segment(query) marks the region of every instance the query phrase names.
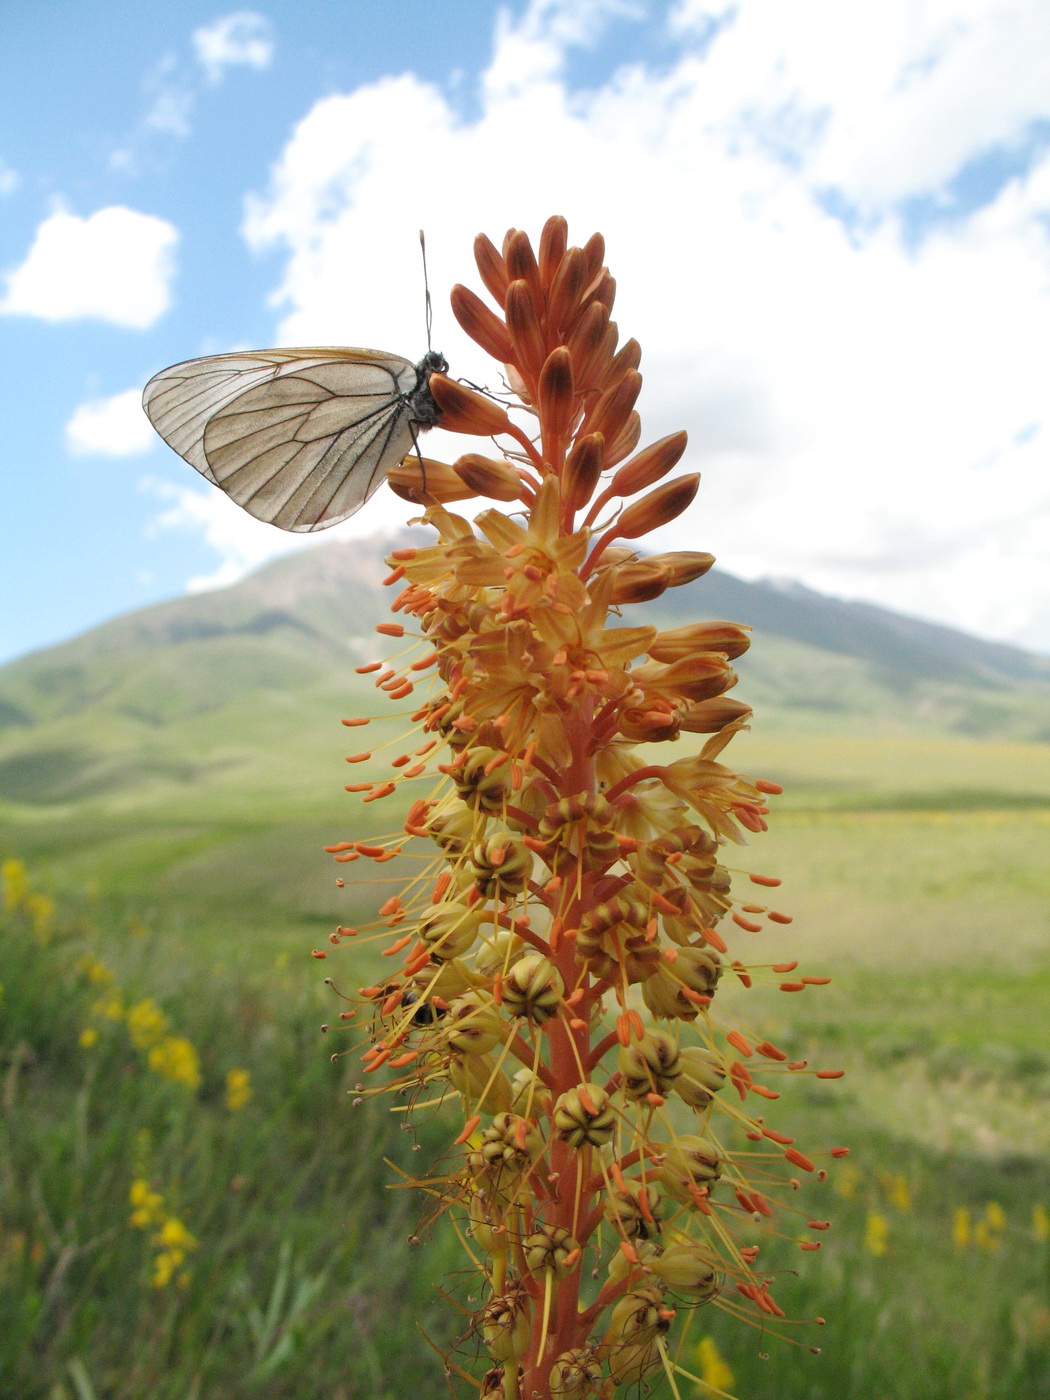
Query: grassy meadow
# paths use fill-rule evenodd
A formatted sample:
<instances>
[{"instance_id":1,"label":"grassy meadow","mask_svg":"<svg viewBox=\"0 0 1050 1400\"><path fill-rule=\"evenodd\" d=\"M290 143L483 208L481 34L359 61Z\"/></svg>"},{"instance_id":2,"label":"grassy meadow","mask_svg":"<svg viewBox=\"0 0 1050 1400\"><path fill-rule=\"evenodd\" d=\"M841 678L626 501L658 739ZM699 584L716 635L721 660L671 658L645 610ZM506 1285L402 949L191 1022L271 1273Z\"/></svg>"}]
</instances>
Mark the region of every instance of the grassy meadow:
<instances>
[{"instance_id":1,"label":"grassy meadow","mask_svg":"<svg viewBox=\"0 0 1050 1400\"><path fill-rule=\"evenodd\" d=\"M416 1328L448 1341L459 1318L433 1291L461 1268L455 1242L441 1226L410 1247L422 1210L383 1159L411 1172L415 1150L432 1160L448 1143L440 1118L421 1123L417 1140L379 1107L350 1107L356 1067L333 1062L319 1023L335 1019L332 996L308 950L375 895L371 888L337 890L319 845L346 834L346 798L282 803L260 791L256 802L193 818L190 801L126 814L102 809L78 841L69 813L5 828L4 856L25 862L25 879L10 865L4 922L0 1198L0 1394L32 1400L405 1397L444 1386L440 1363ZM769 1120L813 1146L851 1145L825 1185L806 1185L805 1209L835 1222L823 1249L777 1287L789 1315L826 1318L826 1326L790 1329L803 1345L756 1335L710 1307L693 1314L681 1345L682 1395L713 1394L702 1382L753 1400L1000 1400L1050 1396L1050 943L1047 926L1050 747L915 735L828 738L776 729L738 741L740 766L788 785L770 832L739 857L744 867L782 876L792 926L745 938L754 961L801 957L804 970L835 979L800 996L736 992L753 1027L791 1052L847 1069L843 1081L793 1084ZM371 981L375 970L366 952L345 979ZM801 1256L773 1250L768 1267L796 1270Z\"/></svg>"}]
</instances>

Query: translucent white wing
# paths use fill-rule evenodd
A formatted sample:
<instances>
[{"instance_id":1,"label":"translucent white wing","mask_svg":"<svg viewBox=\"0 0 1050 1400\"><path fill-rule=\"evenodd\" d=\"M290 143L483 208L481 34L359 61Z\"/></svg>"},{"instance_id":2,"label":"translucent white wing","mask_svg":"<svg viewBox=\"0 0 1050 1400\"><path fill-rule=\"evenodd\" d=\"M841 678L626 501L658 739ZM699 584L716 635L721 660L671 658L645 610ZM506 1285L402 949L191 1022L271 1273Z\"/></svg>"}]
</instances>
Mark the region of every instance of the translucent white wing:
<instances>
[{"instance_id":1,"label":"translucent white wing","mask_svg":"<svg viewBox=\"0 0 1050 1400\"><path fill-rule=\"evenodd\" d=\"M413 413L407 397L418 387L420 370L405 358L378 351L326 347L235 353L190 361L161 372L146 385L142 404L154 427L175 451L254 516L288 531L305 532L334 525L358 510L413 445Z\"/></svg>"}]
</instances>

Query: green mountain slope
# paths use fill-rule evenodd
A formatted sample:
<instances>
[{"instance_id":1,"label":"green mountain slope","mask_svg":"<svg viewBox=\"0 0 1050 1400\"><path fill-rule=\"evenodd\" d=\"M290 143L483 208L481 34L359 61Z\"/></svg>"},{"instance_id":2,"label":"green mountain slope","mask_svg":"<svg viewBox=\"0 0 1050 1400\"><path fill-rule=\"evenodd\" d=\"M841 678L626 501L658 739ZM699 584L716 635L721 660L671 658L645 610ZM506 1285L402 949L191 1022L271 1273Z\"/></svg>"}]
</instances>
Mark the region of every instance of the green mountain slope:
<instances>
[{"instance_id":1,"label":"green mountain slope","mask_svg":"<svg viewBox=\"0 0 1050 1400\"><path fill-rule=\"evenodd\" d=\"M347 797L342 785L361 775L342 761L362 741L338 723L343 715L382 712L369 679L353 668L393 649L373 633L397 590L383 588L385 546L329 544L279 559L231 588L176 600L129 614L59 645L0 667L0 845L43 866L59 884L82 889L90 879L180 914L234 921L244 913L274 929L291 918L326 921L337 908L322 844L382 817ZM716 572L635 612L665 626L714 616L755 625L753 649L740 660L738 694L756 707L755 728L734 746L738 765L791 783L783 805L807 808L1021 807L1045 802L1050 783L1050 661L871 607L823 597L796 586L749 583ZM372 749L397 733L391 721L367 731Z\"/></svg>"}]
</instances>

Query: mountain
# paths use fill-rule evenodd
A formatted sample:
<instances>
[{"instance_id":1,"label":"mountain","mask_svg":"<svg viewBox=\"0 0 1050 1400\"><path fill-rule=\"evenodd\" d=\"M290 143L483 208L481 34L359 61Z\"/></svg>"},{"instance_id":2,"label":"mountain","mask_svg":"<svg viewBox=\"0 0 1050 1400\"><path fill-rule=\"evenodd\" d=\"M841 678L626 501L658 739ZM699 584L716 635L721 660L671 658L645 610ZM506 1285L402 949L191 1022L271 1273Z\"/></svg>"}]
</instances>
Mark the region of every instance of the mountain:
<instances>
[{"instance_id":1,"label":"mountain","mask_svg":"<svg viewBox=\"0 0 1050 1400\"><path fill-rule=\"evenodd\" d=\"M348 915L322 846L351 832L367 840L391 821L379 803L363 807L342 788L363 773L343 763L349 748L377 750L377 763L406 749L404 715L348 732L339 718L378 711L373 681L354 667L398 649L374 633L397 589L383 590L388 542L322 545L276 560L234 586L142 609L0 667L0 856L19 855L53 889L75 897L101 889L96 917L124 926L165 930L169 958L190 941L232 940L249 960L269 937L283 947L289 925L320 932ZM1011 809L1046 803L1050 726L1050 661L868 605L828 598L794 584L745 582L717 571L630 614L666 627L708 617L752 624L753 648L739 660L739 695L755 706L754 728L733 747L738 764L789 785L780 803L799 810Z\"/></svg>"},{"instance_id":2,"label":"mountain","mask_svg":"<svg viewBox=\"0 0 1050 1400\"><path fill-rule=\"evenodd\" d=\"M323 545L276 560L232 587L177 599L124 615L60 645L24 656L0 668L0 802L40 807L161 785L179 794L201 779L221 788L252 767L256 778L315 748L314 724L331 726L333 716L369 692L354 667L384 651L372 629L387 614L385 542ZM907 731L1050 739L1050 659L867 604L834 599L789 581L747 582L715 570L699 581L634 611L664 626L711 616L752 625L753 647L739 662L739 695L754 704L763 725L835 732Z\"/></svg>"}]
</instances>

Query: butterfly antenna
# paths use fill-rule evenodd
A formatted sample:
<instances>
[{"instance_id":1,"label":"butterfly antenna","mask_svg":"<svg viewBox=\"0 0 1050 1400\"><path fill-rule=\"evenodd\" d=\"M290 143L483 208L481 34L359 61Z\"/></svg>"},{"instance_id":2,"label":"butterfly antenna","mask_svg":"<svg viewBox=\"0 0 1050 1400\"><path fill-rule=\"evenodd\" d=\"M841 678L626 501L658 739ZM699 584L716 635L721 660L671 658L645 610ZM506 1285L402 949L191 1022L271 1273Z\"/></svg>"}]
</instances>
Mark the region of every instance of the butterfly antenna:
<instances>
[{"instance_id":1,"label":"butterfly antenna","mask_svg":"<svg viewBox=\"0 0 1050 1400\"><path fill-rule=\"evenodd\" d=\"M425 305L427 344L428 353L431 349L432 325L433 314L431 297L429 286L426 257L425 232L421 228L419 235L423 267L425 294Z\"/></svg>"}]
</instances>

